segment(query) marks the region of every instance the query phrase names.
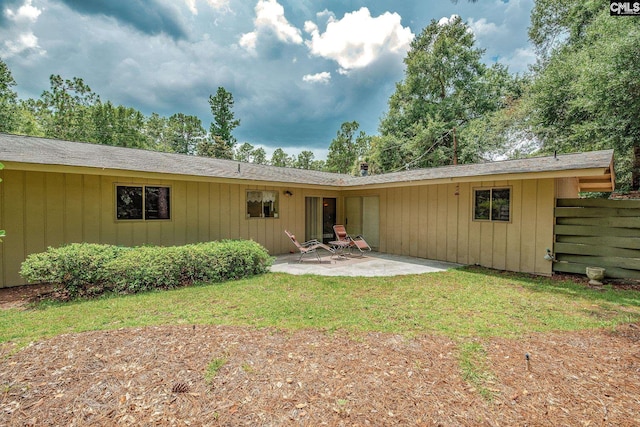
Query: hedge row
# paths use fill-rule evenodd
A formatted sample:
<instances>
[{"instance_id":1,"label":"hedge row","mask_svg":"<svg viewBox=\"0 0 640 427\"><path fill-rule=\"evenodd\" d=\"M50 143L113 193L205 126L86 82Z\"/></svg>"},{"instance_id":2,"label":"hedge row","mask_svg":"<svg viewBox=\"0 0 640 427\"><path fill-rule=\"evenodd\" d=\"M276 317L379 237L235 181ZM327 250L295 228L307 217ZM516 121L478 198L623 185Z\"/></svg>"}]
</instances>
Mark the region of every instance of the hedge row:
<instances>
[{"instance_id":1,"label":"hedge row","mask_svg":"<svg viewBox=\"0 0 640 427\"><path fill-rule=\"evenodd\" d=\"M119 293L134 293L154 289L167 289L189 285L195 282L220 282L265 273L272 262L267 250L256 242L241 240L226 240L211 242L169 247L145 246L130 248L109 245L82 243L77 243L55 248L49 248L46 252L29 255L21 267L21 275L30 283L50 283L67 291L71 296L100 294L106 291L113 291Z\"/></svg>"}]
</instances>

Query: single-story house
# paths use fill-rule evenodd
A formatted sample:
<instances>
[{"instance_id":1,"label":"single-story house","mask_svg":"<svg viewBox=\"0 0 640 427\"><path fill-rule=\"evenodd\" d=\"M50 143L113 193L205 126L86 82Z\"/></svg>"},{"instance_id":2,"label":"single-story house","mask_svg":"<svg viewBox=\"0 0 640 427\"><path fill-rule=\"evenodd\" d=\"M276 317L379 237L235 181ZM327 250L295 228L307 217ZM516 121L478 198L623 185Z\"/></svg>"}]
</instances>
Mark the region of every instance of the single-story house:
<instances>
[{"instance_id":1,"label":"single-story house","mask_svg":"<svg viewBox=\"0 0 640 427\"><path fill-rule=\"evenodd\" d=\"M554 210L556 199L577 197L579 191L612 191L614 186L613 150L423 169L357 177L325 172L267 166L233 161L16 135L0 134L0 179L0 228L8 233L0 247L0 288L25 284L18 271L27 255L72 242L93 242L131 246L147 244L174 245L231 238L253 239L266 247L272 255L288 253L294 248L283 231L290 230L301 239L333 240L332 225L345 224L350 234L362 234L377 251L549 276L553 266L543 257L554 244Z\"/></svg>"}]
</instances>

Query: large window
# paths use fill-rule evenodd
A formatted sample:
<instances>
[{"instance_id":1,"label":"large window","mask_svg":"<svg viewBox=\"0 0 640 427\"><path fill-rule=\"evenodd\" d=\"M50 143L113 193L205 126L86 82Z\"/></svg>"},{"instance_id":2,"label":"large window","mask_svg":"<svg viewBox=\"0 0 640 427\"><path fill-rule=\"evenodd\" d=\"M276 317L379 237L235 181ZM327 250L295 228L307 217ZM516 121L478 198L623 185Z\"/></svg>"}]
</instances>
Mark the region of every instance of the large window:
<instances>
[{"instance_id":1,"label":"large window","mask_svg":"<svg viewBox=\"0 0 640 427\"><path fill-rule=\"evenodd\" d=\"M499 221L510 222L510 188L492 188L490 189L478 189L474 190L474 220Z\"/></svg>"},{"instance_id":2,"label":"large window","mask_svg":"<svg viewBox=\"0 0 640 427\"><path fill-rule=\"evenodd\" d=\"M119 220L166 220L170 219L170 188L159 186L130 186L118 185L116 188L116 218Z\"/></svg>"},{"instance_id":3,"label":"large window","mask_svg":"<svg viewBox=\"0 0 640 427\"><path fill-rule=\"evenodd\" d=\"M265 191L251 190L247 192L247 201L246 206L247 214L247 218L267 218L271 217L278 218L278 193L275 191Z\"/></svg>"}]
</instances>

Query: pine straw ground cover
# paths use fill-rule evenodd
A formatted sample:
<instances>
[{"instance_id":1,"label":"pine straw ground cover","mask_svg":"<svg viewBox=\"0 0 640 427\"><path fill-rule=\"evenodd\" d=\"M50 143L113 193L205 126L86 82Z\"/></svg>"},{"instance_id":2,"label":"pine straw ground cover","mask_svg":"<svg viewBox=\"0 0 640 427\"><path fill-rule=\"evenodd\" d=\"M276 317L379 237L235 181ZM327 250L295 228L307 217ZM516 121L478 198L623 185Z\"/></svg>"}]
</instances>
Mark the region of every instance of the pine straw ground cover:
<instances>
[{"instance_id":1,"label":"pine straw ground cover","mask_svg":"<svg viewBox=\"0 0 640 427\"><path fill-rule=\"evenodd\" d=\"M483 340L491 376L482 383L492 395L488 399L462 377L457 355L459 343L442 337L403 338L396 335L371 333L354 339L341 334L330 335L315 331L281 332L270 329L204 326L152 327L63 335L30 346L5 362L0 373L0 425L105 425L360 425L470 425L627 426L640 425L640 334L636 325L624 325L616 331L534 334L521 340L495 339ZM217 359L224 362L208 383L205 373L209 364ZM524 352L530 352L530 371L525 366Z\"/></svg>"},{"instance_id":2,"label":"pine straw ground cover","mask_svg":"<svg viewBox=\"0 0 640 427\"><path fill-rule=\"evenodd\" d=\"M162 325L62 334L30 344L16 352L11 342L0 345L0 425L50 425L73 426L98 425L301 425L362 426L366 425L521 426L593 425L624 426L640 425L640 325L634 321L606 328L564 332L528 332L518 337L470 336L450 337L439 333L406 335L387 332L324 331L312 328L282 330L269 327L217 325Z\"/></svg>"}]
</instances>

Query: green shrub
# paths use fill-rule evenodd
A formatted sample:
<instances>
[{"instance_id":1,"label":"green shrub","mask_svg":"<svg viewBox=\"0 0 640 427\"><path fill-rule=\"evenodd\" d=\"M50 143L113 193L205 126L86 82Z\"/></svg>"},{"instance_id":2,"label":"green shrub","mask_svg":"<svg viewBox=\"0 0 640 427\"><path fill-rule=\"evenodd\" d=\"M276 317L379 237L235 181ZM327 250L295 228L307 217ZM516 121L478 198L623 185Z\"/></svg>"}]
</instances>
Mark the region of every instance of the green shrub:
<instances>
[{"instance_id":1,"label":"green shrub","mask_svg":"<svg viewBox=\"0 0 640 427\"><path fill-rule=\"evenodd\" d=\"M50 283L67 291L71 296L84 295L91 293L101 293L106 282L104 265L131 249L127 248L109 245L82 243L75 243L55 248L49 247L46 252L32 254L22 263L20 273L29 283Z\"/></svg>"},{"instance_id":2,"label":"green shrub","mask_svg":"<svg viewBox=\"0 0 640 427\"><path fill-rule=\"evenodd\" d=\"M133 293L156 289L169 289L181 285L181 267L178 247L166 247L142 246L133 249L123 254L105 265L106 274L109 278L110 288L119 293Z\"/></svg>"},{"instance_id":3,"label":"green shrub","mask_svg":"<svg viewBox=\"0 0 640 427\"><path fill-rule=\"evenodd\" d=\"M66 289L71 296L95 294L110 290L120 293L135 293L155 289L167 289L189 285L195 282L218 282L265 273L272 262L267 250L256 242L239 240L220 241L169 247L146 246L127 248L107 245L87 244L75 244L54 248L49 248L46 252L30 255L22 265L21 274L29 282L53 283Z\"/></svg>"},{"instance_id":4,"label":"green shrub","mask_svg":"<svg viewBox=\"0 0 640 427\"><path fill-rule=\"evenodd\" d=\"M264 273L272 263L272 259L264 247L253 241L239 240L224 240L213 242L203 243L185 246L182 253L183 259L184 271L189 281L207 281L218 282L232 279L236 279Z\"/></svg>"},{"instance_id":5,"label":"green shrub","mask_svg":"<svg viewBox=\"0 0 640 427\"><path fill-rule=\"evenodd\" d=\"M273 261L264 247L252 241L226 240L173 247L154 247L148 246L136 248L123 254L109 263L105 267L113 289L121 293L134 293L154 289L167 289L189 285L195 282L218 282L265 273Z\"/></svg>"}]
</instances>

